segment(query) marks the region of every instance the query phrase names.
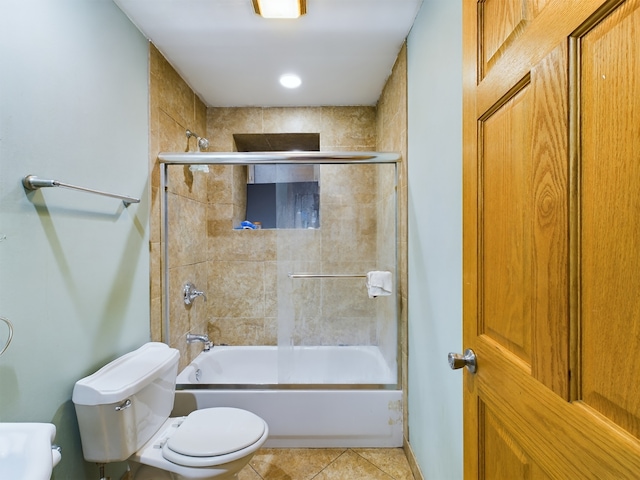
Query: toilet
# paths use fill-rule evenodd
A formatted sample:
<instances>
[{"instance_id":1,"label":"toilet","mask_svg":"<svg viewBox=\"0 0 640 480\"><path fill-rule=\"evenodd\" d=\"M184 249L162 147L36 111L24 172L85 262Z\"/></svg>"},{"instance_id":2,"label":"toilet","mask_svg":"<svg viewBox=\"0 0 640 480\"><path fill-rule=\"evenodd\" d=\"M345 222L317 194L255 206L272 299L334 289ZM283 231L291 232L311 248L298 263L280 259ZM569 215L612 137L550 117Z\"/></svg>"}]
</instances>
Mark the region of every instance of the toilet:
<instances>
[{"instance_id":1,"label":"toilet","mask_svg":"<svg viewBox=\"0 0 640 480\"><path fill-rule=\"evenodd\" d=\"M114 360L93 374L76 382L72 397L78 420L84 457L87 461L101 464L124 461L128 462L133 480L234 479L268 437L268 426L262 418L246 410L224 407L199 409L184 417L168 417L173 407L179 352L162 343L150 342L136 350Z\"/></svg>"}]
</instances>

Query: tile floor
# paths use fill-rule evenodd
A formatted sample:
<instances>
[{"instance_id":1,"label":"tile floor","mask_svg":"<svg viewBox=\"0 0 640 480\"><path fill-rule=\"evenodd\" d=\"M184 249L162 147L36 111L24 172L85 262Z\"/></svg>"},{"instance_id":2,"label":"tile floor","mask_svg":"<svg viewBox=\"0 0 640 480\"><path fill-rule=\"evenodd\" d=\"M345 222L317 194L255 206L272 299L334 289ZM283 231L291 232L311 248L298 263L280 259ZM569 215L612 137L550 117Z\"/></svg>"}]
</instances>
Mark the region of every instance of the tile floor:
<instances>
[{"instance_id":1,"label":"tile floor","mask_svg":"<svg viewBox=\"0 0 640 480\"><path fill-rule=\"evenodd\" d=\"M247 466L239 474L239 480L400 480L414 480L403 450L399 448L373 448L297 449L272 449L266 448L258 451Z\"/></svg>"}]
</instances>

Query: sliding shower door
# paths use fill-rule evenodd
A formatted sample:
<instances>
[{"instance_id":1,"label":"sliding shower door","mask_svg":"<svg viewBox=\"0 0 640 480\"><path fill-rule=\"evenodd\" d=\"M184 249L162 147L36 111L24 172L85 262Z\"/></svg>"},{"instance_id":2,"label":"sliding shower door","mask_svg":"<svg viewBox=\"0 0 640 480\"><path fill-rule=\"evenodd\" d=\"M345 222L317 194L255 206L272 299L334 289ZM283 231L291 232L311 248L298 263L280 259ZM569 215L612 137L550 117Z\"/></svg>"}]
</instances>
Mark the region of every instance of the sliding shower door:
<instances>
[{"instance_id":1,"label":"sliding shower door","mask_svg":"<svg viewBox=\"0 0 640 480\"><path fill-rule=\"evenodd\" d=\"M337 163L334 153L329 162L284 164L238 163L231 154L220 154L219 161L229 163L167 164L162 173L163 209L163 298L164 318L162 338L173 347L181 349L183 366L199 353L201 345L186 345L186 333L207 334L214 345L265 346L277 357L277 383L311 388L374 385L378 388L396 388L398 381L397 213L396 191L397 171L395 163ZM371 298L367 286L367 272L384 272L392 279L388 291ZM184 300L184 287L189 284L202 293L187 304Z\"/></svg>"},{"instance_id":2,"label":"sliding shower door","mask_svg":"<svg viewBox=\"0 0 640 480\"><path fill-rule=\"evenodd\" d=\"M311 210L319 222L302 228L277 229L277 289L278 309L277 330L279 383L324 385L397 384L397 300L395 283L397 279L396 190L396 164L341 164L337 165L319 165L317 211ZM388 271L393 282L389 294L370 298L367 286L367 272Z\"/></svg>"}]
</instances>

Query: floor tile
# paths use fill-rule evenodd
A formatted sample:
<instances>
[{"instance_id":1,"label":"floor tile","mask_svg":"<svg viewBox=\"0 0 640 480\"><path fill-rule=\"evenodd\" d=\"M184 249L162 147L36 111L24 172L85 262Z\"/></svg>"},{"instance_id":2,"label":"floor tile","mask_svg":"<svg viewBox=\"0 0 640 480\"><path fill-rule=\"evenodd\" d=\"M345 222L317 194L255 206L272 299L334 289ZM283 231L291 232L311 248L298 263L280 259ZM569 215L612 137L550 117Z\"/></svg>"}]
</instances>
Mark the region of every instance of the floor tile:
<instances>
[{"instance_id":1,"label":"floor tile","mask_svg":"<svg viewBox=\"0 0 640 480\"><path fill-rule=\"evenodd\" d=\"M238 480L262 480L261 476L256 473L250 465L248 465L242 469L239 473L238 476Z\"/></svg>"},{"instance_id":2,"label":"floor tile","mask_svg":"<svg viewBox=\"0 0 640 480\"><path fill-rule=\"evenodd\" d=\"M384 472L369 461L351 450L348 450L313 478L316 480L344 480L348 479L387 480L394 480L392 477Z\"/></svg>"},{"instance_id":3,"label":"floor tile","mask_svg":"<svg viewBox=\"0 0 640 480\"><path fill-rule=\"evenodd\" d=\"M311 449L307 448L289 449L266 449L259 450L246 467L239 473L239 480L410 480L414 479L404 452L401 448L363 448Z\"/></svg>"},{"instance_id":4,"label":"floor tile","mask_svg":"<svg viewBox=\"0 0 640 480\"><path fill-rule=\"evenodd\" d=\"M250 466L260 475L263 480L309 480L313 478L328 465L345 452L345 449L260 449L250 462Z\"/></svg>"},{"instance_id":5,"label":"floor tile","mask_svg":"<svg viewBox=\"0 0 640 480\"><path fill-rule=\"evenodd\" d=\"M390 476L395 480L413 480L414 478L405 454L401 448L391 449L369 448L367 449L353 449L354 452L368 460Z\"/></svg>"}]
</instances>

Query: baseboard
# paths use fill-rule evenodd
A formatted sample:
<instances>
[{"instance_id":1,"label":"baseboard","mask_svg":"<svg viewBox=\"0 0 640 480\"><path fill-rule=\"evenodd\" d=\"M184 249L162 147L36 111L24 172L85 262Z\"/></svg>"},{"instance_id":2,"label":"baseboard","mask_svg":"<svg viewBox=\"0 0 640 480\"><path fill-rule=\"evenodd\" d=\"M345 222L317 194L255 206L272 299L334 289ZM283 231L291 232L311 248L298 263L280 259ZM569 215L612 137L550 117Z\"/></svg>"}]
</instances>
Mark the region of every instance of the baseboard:
<instances>
[{"instance_id":1,"label":"baseboard","mask_svg":"<svg viewBox=\"0 0 640 480\"><path fill-rule=\"evenodd\" d=\"M411 446L406 437L404 437L403 445L403 449L413 475L415 480L424 480L424 477L420 469Z\"/></svg>"}]
</instances>

